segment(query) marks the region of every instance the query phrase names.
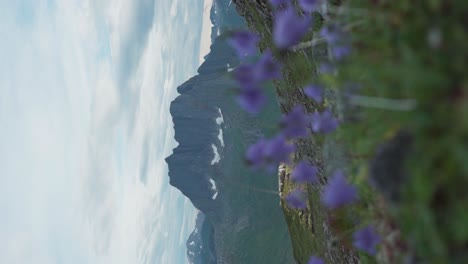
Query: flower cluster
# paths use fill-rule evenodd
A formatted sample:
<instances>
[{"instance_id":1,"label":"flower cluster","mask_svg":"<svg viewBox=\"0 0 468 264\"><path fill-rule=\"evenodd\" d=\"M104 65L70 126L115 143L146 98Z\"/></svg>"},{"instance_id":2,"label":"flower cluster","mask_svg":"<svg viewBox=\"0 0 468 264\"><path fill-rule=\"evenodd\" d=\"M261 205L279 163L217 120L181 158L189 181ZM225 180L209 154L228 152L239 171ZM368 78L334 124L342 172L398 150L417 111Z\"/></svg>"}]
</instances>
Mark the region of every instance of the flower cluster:
<instances>
[{"instance_id":1,"label":"flower cluster","mask_svg":"<svg viewBox=\"0 0 468 264\"><path fill-rule=\"evenodd\" d=\"M247 151L246 158L249 165L259 168L264 167L273 168L282 162L286 163L290 163L291 159L290 160L291 155L295 150L295 146L289 142L288 143L287 139L281 134L269 140L267 140L262 138L254 144L249 147Z\"/></svg>"},{"instance_id":2,"label":"flower cluster","mask_svg":"<svg viewBox=\"0 0 468 264\"><path fill-rule=\"evenodd\" d=\"M321 29L320 34L321 37L324 38L327 43L329 48L329 52L334 60L341 61L351 53L351 46L347 43L349 43L347 35L343 31L341 27L335 24L331 24L326 26Z\"/></svg>"},{"instance_id":3,"label":"flower cluster","mask_svg":"<svg viewBox=\"0 0 468 264\"><path fill-rule=\"evenodd\" d=\"M294 105L288 113L284 114L279 122L280 131L277 136L270 139L261 138L247 149L246 158L248 164L256 168L263 168L272 169L283 163L291 165L292 161L292 155L296 149L292 142L296 139L308 137L315 134L326 134L334 132L340 125L339 120L335 117L331 108L326 108L322 111L309 112L303 105ZM282 67L280 63L276 61L271 50L267 50L255 58L256 54L256 47L261 38L257 34L249 31L238 31L233 33L229 43L244 63L234 70L233 76L239 87L238 103L246 112L259 113L267 101L262 86L266 81L280 80ZM269 0L274 12L272 39L277 51L282 51L290 49L301 42L304 37L312 30L312 15L319 10L325 0L298 0L298 5L302 12L298 12L290 0ZM321 194L321 201L324 206L331 210L339 209L358 201L358 189L348 181L342 171L338 170L330 176ZM319 73L324 74L336 73L337 67L336 63L341 61L351 53L348 37L339 25L331 24L323 27L319 34L327 43L330 61L321 63L318 67ZM296 183L319 184L319 168L305 160L297 162L291 174L291 179ZM370 226L354 233L354 247L370 254L376 254L376 247L380 239L374 230ZM289 192L285 199L290 208L303 210L307 209L308 194L298 188ZM317 104L324 104L326 99L324 86L318 83L312 83L302 88L304 95ZM307 263L312 264L324 264L323 260L313 255Z\"/></svg>"}]
</instances>

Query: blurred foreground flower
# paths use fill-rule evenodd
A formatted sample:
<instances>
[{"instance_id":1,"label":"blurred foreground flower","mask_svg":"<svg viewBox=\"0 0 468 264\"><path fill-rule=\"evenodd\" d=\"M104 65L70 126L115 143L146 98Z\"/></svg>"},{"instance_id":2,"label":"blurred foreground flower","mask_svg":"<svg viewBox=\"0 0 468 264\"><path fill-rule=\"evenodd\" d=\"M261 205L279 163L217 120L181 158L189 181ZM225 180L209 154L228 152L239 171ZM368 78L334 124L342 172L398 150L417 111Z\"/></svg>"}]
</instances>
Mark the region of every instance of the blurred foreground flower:
<instances>
[{"instance_id":1,"label":"blurred foreground flower","mask_svg":"<svg viewBox=\"0 0 468 264\"><path fill-rule=\"evenodd\" d=\"M257 63L254 66L255 75L256 75L258 80L260 81L264 81L274 79L280 79L281 77L281 65L273 59L273 56L270 50L266 50L259 59Z\"/></svg>"},{"instance_id":2,"label":"blurred foreground flower","mask_svg":"<svg viewBox=\"0 0 468 264\"><path fill-rule=\"evenodd\" d=\"M295 167L291 175L292 180L299 183L305 183L303 182L312 183L317 183L318 181L317 175L318 171L317 167L313 166L309 164L305 161L300 161Z\"/></svg>"},{"instance_id":3,"label":"blurred foreground flower","mask_svg":"<svg viewBox=\"0 0 468 264\"><path fill-rule=\"evenodd\" d=\"M307 136L307 132L309 120L307 113L302 105L295 105L291 111L283 116L280 122L280 126L285 136L290 137L303 137Z\"/></svg>"},{"instance_id":4,"label":"blurred foreground flower","mask_svg":"<svg viewBox=\"0 0 468 264\"><path fill-rule=\"evenodd\" d=\"M372 226L368 226L355 232L353 236L354 241L353 244L356 248L365 252L371 255L375 255L377 251L376 247L380 242L380 236L377 234Z\"/></svg>"},{"instance_id":5,"label":"blurred foreground flower","mask_svg":"<svg viewBox=\"0 0 468 264\"><path fill-rule=\"evenodd\" d=\"M260 37L255 33L248 31L237 31L232 34L232 36L228 42L233 49L235 50L239 58L243 58L248 56L252 56L256 54L257 52L257 44L260 39Z\"/></svg>"},{"instance_id":6,"label":"blurred foreground flower","mask_svg":"<svg viewBox=\"0 0 468 264\"><path fill-rule=\"evenodd\" d=\"M307 13L312 13L313 11L317 11L317 10L320 5L321 0L299 0L299 4L302 10Z\"/></svg>"},{"instance_id":7,"label":"blurred foreground flower","mask_svg":"<svg viewBox=\"0 0 468 264\"><path fill-rule=\"evenodd\" d=\"M248 163L252 166L257 168L263 166L265 162L265 158L264 152L265 154L265 148L268 143L268 141L262 138L254 144L249 147L247 151L246 158Z\"/></svg>"},{"instance_id":8,"label":"blurred foreground flower","mask_svg":"<svg viewBox=\"0 0 468 264\"><path fill-rule=\"evenodd\" d=\"M303 88L305 95L312 99L316 102L318 103L322 103L323 99L323 94L324 88L320 85L314 84L312 84L307 86Z\"/></svg>"},{"instance_id":9,"label":"blurred foreground flower","mask_svg":"<svg viewBox=\"0 0 468 264\"><path fill-rule=\"evenodd\" d=\"M335 209L354 202L357 198L357 191L356 187L348 183L342 171L336 171L333 175L328 181L327 185L326 185L322 194L322 201L324 205L331 209Z\"/></svg>"},{"instance_id":10,"label":"blurred foreground flower","mask_svg":"<svg viewBox=\"0 0 468 264\"><path fill-rule=\"evenodd\" d=\"M333 117L333 116L332 112L328 109L321 113L317 112L311 114L311 127L313 132L318 133L328 133L333 132L337 128L339 124L337 119Z\"/></svg>"},{"instance_id":11,"label":"blurred foreground flower","mask_svg":"<svg viewBox=\"0 0 468 264\"><path fill-rule=\"evenodd\" d=\"M281 5L285 5L290 3L290 0L269 0L269 1L274 8L278 8Z\"/></svg>"},{"instance_id":12,"label":"blurred foreground flower","mask_svg":"<svg viewBox=\"0 0 468 264\"><path fill-rule=\"evenodd\" d=\"M298 189L296 189L292 191L286 196L285 200L289 207L299 209L304 209L307 207L306 204L306 198L307 200L306 194L302 191Z\"/></svg>"},{"instance_id":13,"label":"blurred foreground flower","mask_svg":"<svg viewBox=\"0 0 468 264\"><path fill-rule=\"evenodd\" d=\"M266 167L276 166L282 162L286 163L290 163L290 155L296 150L293 144L289 143L283 135L279 135L274 138L269 140L261 139L256 143L250 146L247 151L246 156L247 162L251 165L258 168L259 167L268 166Z\"/></svg>"},{"instance_id":14,"label":"blurred foreground flower","mask_svg":"<svg viewBox=\"0 0 468 264\"><path fill-rule=\"evenodd\" d=\"M250 88L254 86L258 86L260 81L257 74L256 73L255 69L255 65L249 64L241 64L233 71L233 75L234 79L239 85L242 88Z\"/></svg>"},{"instance_id":15,"label":"blurred foreground flower","mask_svg":"<svg viewBox=\"0 0 468 264\"><path fill-rule=\"evenodd\" d=\"M276 46L283 49L288 48L298 43L307 32L311 25L312 20L309 16L303 17L299 16L293 7L288 7L287 9L276 13L274 22L273 31L273 39Z\"/></svg>"},{"instance_id":16,"label":"blurred foreground flower","mask_svg":"<svg viewBox=\"0 0 468 264\"><path fill-rule=\"evenodd\" d=\"M324 261L322 259L315 256L312 256L307 263L308 264L324 264Z\"/></svg>"},{"instance_id":17,"label":"blurred foreground flower","mask_svg":"<svg viewBox=\"0 0 468 264\"><path fill-rule=\"evenodd\" d=\"M254 87L249 87L247 88L242 88L238 97L238 102L241 107L246 111L254 114L259 112L266 102L266 97L261 89L262 88Z\"/></svg>"},{"instance_id":18,"label":"blurred foreground flower","mask_svg":"<svg viewBox=\"0 0 468 264\"><path fill-rule=\"evenodd\" d=\"M265 149L265 156L268 162L273 164L276 165L282 162L286 163L286 164L290 163L290 156L295 150L295 146L287 141L285 137L283 135L279 135L274 138L270 140Z\"/></svg>"}]
</instances>

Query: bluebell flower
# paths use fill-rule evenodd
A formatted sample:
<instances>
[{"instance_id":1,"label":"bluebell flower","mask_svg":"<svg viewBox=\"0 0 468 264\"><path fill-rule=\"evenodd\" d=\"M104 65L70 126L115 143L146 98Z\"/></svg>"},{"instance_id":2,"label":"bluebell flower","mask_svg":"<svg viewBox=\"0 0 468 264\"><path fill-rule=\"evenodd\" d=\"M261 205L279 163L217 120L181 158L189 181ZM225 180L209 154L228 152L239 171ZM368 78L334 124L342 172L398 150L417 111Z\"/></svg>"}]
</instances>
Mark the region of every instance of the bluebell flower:
<instances>
[{"instance_id":1,"label":"bluebell flower","mask_svg":"<svg viewBox=\"0 0 468 264\"><path fill-rule=\"evenodd\" d=\"M316 102L318 103L322 103L323 99L323 95L324 89L322 85L314 84L312 84L307 86L303 88L305 95L312 99Z\"/></svg>"},{"instance_id":2,"label":"bluebell flower","mask_svg":"<svg viewBox=\"0 0 468 264\"><path fill-rule=\"evenodd\" d=\"M299 42L309 29L312 21L310 16L302 17L297 14L293 7L288 7L286 10L276 13L273 28L273 39L276 46L283 49L288 48L294 45L299 43Z\"/></svg>"},{"instance_id":3,"label":"bluebell flower","mask_svg":"<svg viewBox=\"0 0 468 264\"><path fill-rule=\"evenodd\" d=\"M351 47L348 45L334 45L336 46L331 46L331 52L334 59L338 60L342 60L342 59L350 54L351 54Z\"/></svg>"},{"instance_id":4,"label":"bluebell flower","mask_svg":"<svg viewBox=\"0 0 468 264\"><path fill-rule=\"evenodd\" d=\"M333 175L329 180L323 191L321 199L324 205L331 209L335 209L346 205L352 203L357 200L357 191L356 187L348 183L342 171L336 171Z\"/></svg>"},{"instance_id":5,"label":"bluebell flower","mask_svg":"<svg viewBox=\"0 0 468 264\"><path fill-rule=\"evenodd\" d=\"M324 264L324 261L322 259L315 256L311 256L311 257L307 263L308 264Z\"/></svg>"},{"instance_id":6,"label":"bluebell flower","mask_svg":"<svg viewBox=\"0 0 468 264\"><path fill-rule=\"evenodd\" d=\"M286 5L290 3L290 0L269 0L270 4L275 8L277 8L282 5Z\"/></svg>"},{"instance_id":7,"label":"bluebell flower","mask_svg":"<svg viewBox=\"0 0 468 264\"><path fill-rule=\"evenodd\" d=\"M238 102L241 107L246 111L250 113L256 113L260 112L261 108L265 105L266 101L266 97L261 89L255 86L250 86L252 87L245 87L241 88L240 93L237 99Z\"/></svg>"},{"instance_id":8,"label":"bluebell flower","mask_svg":"<svg viewBox=\"0 0 468 264\"><path fill-rule=\"evenodd\" d=\"M331 25L324 26L320 31L319 35L326 40L327 43L331 45L334 45L337 44L340 40L341 42L344 34L340 28L335 24L331 24Z\"/></svg>"},{"instance_id":9,"label":"bluebell flower","mask_svg":"<svg viewBox=\"0 0 468 264\"><path fill-rule=\"evenodd\" d=\"M320 64L318 69L320 74L329 74L333 73L336 70L335 66L329 63L322 63Z\"/></svg>"},{"instance_id":10,"label":"bluebell flower","mask_svg":"<svg viewBox=\"0 0 468 264\"><path fill-rule=\"evenodd\" d=\"M267 49L262 55L256 63L252 64L244 63L238 66L233 72L233 77L241 88L250 88L258 85L263 81L273 79L277 79L281 78L281 65L273 59L271 51Z\"/></svg>"},{"instance_id":11,"label":"bluebell flower","mask_svg":"<svg viewBox=\"0 0 468 264\"><path fill-rule=\"evenodd\" d=\"M273 58L272 54L270 50L266 50L259 59L258 62L254 65L257 77L258 80L263 81L273 79L280 79L281 77L281 65L273 59Z\"/></svg>"},{"instance_id":12,"label":"bluebell flower","mask_svg":"<svg viewBox=\"0 0 468 264\"><path fill-rule=\"evenodd\" d=\"M304 209L307 207L306 202L307 197L305 193L302 190L296 189L290 192L289 192L285 199L285 200L289 207L295 208L298 209Z\"/></svg>"},{"instance_id":13,"label":"bluebell flower","mask_svg":"<svg viewBox=\"0 0 468 264\"><path fill-rule=\"evenodd\" d=\"M331 24L322 28L320 32L320 36L324 38L330 47L330 51L335 60L341 60L347 56L351 53L351 48L348 44L348 40L347 35L343 32L339 26L335 24Z\"/></svg>"},{"instance_id":14,"label":"bluebell flower","mask_svg":"<svg viewBox=\"0 0 468 264\"><path fill-rule=\"evenodd\" d=\"M249 31L237 31L232 33L232 37L227 41L230 45L236 52L239 57L242 58L255 55L257 51L257 43L259 42L260 38L257 34Z\"/></svg>"},{"instance_id":15,"label":"bluebell flower","mask_svg":"<svg viewBox=\"0 0 468 264\"><path fill-rule=\"evenodd\" d=\"M353 243L354 247L367 253L371 255L375 255L377 252L376 246L380 243L380 237L376 232L373 227L369 226L366 227L357 231L353 234L353 239L354 239Z\"/></svg>"},{"instance_id":16,"label":"bluebell flower","mask_svg":"<svg viewBox=\"0 0 468 264\"><path fill-rule=\"evenodd\" d=\"M318 133L328 133L332 132L337 129L339 123L337 119L333 117L333 116L332 112L328 109L321 113L316 112L310 115L311 123L311 128L313 132Z\"/></svg>"},{"instance_id":17,"label":"bluebell flower","mask_svg":"<svg viewBox=\"0 0 468 264\"><path fill-rule=\"evenodd\" d=\"M309 163L305 161L300 161L295 167L291 175L292 180L299 183L303 183L305 182L310 183L314 183L314 184L318 182L317 174L318 172L318 168L309 164Z\"/></svg>"},{"instance_id":18,"label":"bluebell flower","mask_svg":"<svg viewBox=\"0 0 468 264\"><path fill-rule=\"evenodd\" d=\"M252 166L258 168L264 165L265 163L265 149L268 143L268 141L263 138L262 138L248 148L246 156L247 163Z\"/></svg>"},{"instance_id":19,"label":"bluebell flower","mask_svg":"<svg viewBox=\"0 0 468 264\"><path fill-rule=\"evenodd\" d=\"M307 13L311 13L317 10L320 5L321 0L299 0L299 5L303 11Z\"/></svg>"},{"instance_id":20,"label":"bluebell flower","mask_svg":"<svg viewBox=\"0 0 468 264\"><path fill-rule=\"evenodd\" d=\"M276 165L282 162L286 163L290 163L290 158L291 154L295 151L295 148L293 144L289 143L283 135L279 135L269 141L265 149L265 155L267 159L268 162L273 164Z\"/></svg>"},{"instance_id":21,"label":"bluebell flower","mask_svg":"<svg viewBox=\"0 0 468 264\"><path fill-rule=\"evenodd\" d=\"M235 68L233 72L233 77L242 88L248 88L253 87L258 85L260 81L257 74L256 75L255 65L249 64L242 64Z\"/></svg>"},{"instance_id":22,"label":"bluebell flower","mask_svg":"<svg viewBox=\"0 0 468 264\"><path fill-rule=\"evenodd\" d=\"M302 105L296 105L291 111L283 116L280 122L280 125L282 129L283 134L288 137L303 137L307 136L308 132L309 119L305 109Z\"/></svg>"}]
</instances>

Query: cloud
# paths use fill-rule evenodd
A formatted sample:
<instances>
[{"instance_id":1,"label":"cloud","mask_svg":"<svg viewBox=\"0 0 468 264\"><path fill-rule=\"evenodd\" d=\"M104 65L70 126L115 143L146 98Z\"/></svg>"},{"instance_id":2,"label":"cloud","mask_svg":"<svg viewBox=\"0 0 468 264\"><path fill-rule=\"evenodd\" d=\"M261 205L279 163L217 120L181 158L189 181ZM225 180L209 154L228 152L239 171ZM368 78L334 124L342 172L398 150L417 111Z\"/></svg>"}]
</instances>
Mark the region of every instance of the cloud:
<instances>
[{"instance_id":1,"label":"cloud","mask_svg":"<svg viewBox=\"0 0 468 264\"><path fill-rule=\"evenodd\" d=\"M174 148L172 122L168 111L170 102L176 95L176 86L195 74L199 54L190 52L181 56L181 51L191 50L199 44L199 30L201 26L201 4L195 1L145 0L87 1L28 1L8 2L0 0L0 31L5 38L0 45L0 214L0 259L2 263L139 263L185 263L185 238L194 226L195 209L178 191L168 186L167 169L164 159Z\"/></svg>"}]
</instances>

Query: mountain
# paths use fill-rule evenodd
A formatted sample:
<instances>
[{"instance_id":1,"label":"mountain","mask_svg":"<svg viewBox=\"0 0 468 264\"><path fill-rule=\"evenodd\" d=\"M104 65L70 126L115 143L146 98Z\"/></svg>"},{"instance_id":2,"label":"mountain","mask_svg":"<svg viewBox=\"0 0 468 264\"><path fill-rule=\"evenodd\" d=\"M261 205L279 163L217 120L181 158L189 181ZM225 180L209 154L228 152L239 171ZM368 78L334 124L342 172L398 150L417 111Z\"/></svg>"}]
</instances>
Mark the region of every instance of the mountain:
<instances>
[{"instance_id":1,"label":"mountain","mask_svg":"<svg viewBox=\"0 0 468 264\"><path fill-rule=\"evenodd\" d=\"M197 218L196 227L187 241L187 255L191 263L294 263L289 235L279 202L277 180L276 175L252 170L245 165L244 154L248 146L262 136L269 137L276 131L280 111L274 99L259 115L253 116L243 111L235 101L236 88L229 71L240 63L231 48L225 42L230 30L245 27L245 23L229 0L216 0L211 11L211 18L213 25L211 50L198 70L198 74L178 87L179 96L171 103L170 109L175 129L175 139L179 144L173 151L172 155L166 159L169 167L170 184L180 190L200 212ZM269 87L269 95L274 96L273 88Z\"/></svg>"}]
</instances>

